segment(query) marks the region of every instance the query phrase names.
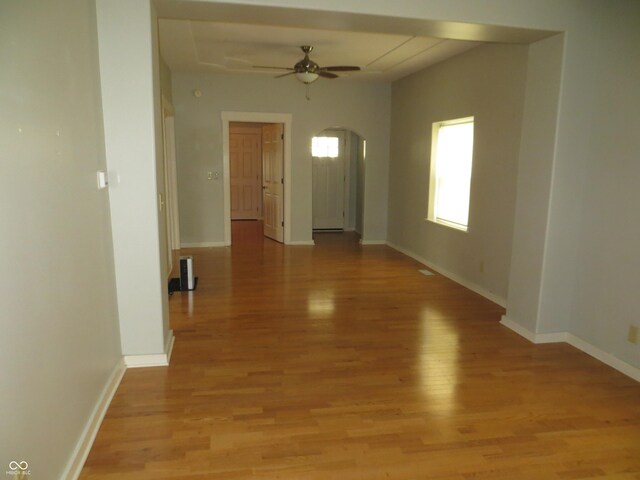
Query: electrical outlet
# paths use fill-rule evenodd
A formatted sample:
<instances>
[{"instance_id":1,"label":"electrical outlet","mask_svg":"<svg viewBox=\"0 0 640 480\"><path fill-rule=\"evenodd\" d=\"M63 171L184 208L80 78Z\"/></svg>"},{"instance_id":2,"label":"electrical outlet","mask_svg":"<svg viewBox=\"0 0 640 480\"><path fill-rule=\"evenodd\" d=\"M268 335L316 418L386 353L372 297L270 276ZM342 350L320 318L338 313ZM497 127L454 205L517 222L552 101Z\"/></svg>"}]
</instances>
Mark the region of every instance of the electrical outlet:
<instances>
[{"instance_id":1,"label":"electrical outlet","mask_svg":"<svg viewBox=\"0 0 640 480\"><path fill-rule=\"evenodd\" d=\"M638 327L634 325L630 325L629 327L628 334L628 341L633 344L638 344L638 339L639 341L638 334Z\"/></svg>"}]
</instances>

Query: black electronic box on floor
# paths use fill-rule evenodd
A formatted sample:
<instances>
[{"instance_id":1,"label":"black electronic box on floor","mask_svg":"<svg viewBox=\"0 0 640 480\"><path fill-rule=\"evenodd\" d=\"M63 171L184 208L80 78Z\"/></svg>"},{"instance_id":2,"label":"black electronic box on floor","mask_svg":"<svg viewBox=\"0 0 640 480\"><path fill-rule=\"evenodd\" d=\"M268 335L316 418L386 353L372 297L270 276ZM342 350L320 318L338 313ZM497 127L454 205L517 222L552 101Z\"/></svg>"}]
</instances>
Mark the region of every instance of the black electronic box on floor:
<instances>
[{"instance_id":1,"label":"black electronic box on floor","mask_svg":"<svg viewBox=\"0 0 640 480\"><path fill-rule=\"evenodd\" d=\"M194 276L193 267L193 256L181 256L179 263L180 278L171 278L169 282L169 293L171 294L176 291L191 291L195 290L197 286L198 278Z\"/></svg>"}]
</instances>

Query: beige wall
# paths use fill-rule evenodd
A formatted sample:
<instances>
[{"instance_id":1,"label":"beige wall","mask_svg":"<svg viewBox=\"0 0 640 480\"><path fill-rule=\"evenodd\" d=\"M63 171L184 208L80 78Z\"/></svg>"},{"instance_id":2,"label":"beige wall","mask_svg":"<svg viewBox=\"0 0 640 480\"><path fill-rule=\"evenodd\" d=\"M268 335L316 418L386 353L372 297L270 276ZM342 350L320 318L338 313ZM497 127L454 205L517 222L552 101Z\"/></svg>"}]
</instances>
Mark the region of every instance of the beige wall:
<instances>
[{"instance_id":1,"label":"beige wall","mask_svg":"<svg viewBox=\"0 0 640 480\"><path fill-rule=\"evenodd\" d=\"M54 0L46 1L0 1L0 145L0 218L2 223L0 277L0 469L3 473L11 460L28 462L32 478L52 479L67 478L63 471L110 376L121 360L112 249L108 189L97 190L96 171L106 170L98 64L95 4L81 0Z\"/></svg>"},{"instance_id":2,"label":"beige wall","mask_svg":"<svg viewBox=\"0 0 640 480\"><path fill-rule=\"evenodd\" d=\"M454 274L503 300L507 297L516 187L517 165L520 141L527 59L527 46L488 45L477 48L394 83L392 98L392 130L389 199L388 241L425 259L431 264ZM425 220L427 214L432 122L475 116L473 165L472 170L469 229L464 232Z\"/></svg>"},{"instance_id":3,"label":"beige wall","mask_svg":"<svg viewBox=\"0 0 640 480\"><path fill-rule=\"evenodd\" d=\"M154 18L152 5L146 0L130 0L124 1L96 0L99 44L100 80L102 94L106 159L111 180L109 190L120 328L123 354L128 355L164 354L169 335L166 260L167 241L165 232L164 211L160 211L159 193L164 195L162 131L160 104L159 58L155 44L155 30L157 23Z\"/></svg>"},{"instance_id":4,"label":"beige wall","mask_svg":"<svg viewBox=\"0 0 640 480\"><path fill-rule=\"evenodd\" d=\"M517 319L518 323L532 332L537 332L545 244L549 211L552 171L555 143L547 141L555 137L557 123L564 35L560 34L529 46L524 116L518 166L517 195L515 207L514 232L507 304L507 314L510 319ZM558 319L561 324L554 330L566 331L568 318Z\"/></svg>"},{"instance_id":5,"label":"beige wall","mask_svg":"<svg viewBox=\"0 0 640 480\"><path fill-rule=\"evenodd\" d=\"M305 99L305 87L291 77L277 80L265 75L226 75L173 73L174 106L176 111L176 133L181 243L224 242L223 191L222 174L220 180L207 180L207 171L222 172L222 134L221 111L288 113L293 114L292 133L292 218L291 233L292 241L306 241L311 239L311 138L329 127L343 127L353 130L367 139L367 166L365 194L364 237L372 240L385 239L386 231L390 105L390 86L376 83L357 83L344 80L319 80L310 87L311 102ZM198 98L193 95L195 89L202 91L202 96Z\"/></svg>"},{"instance_id":6,"label":"beige wall","mask_svg":"<svg viewBox=\"0 0 640 480\"><path fill-rule=\"evenodd\" d=\"M637 49L640 44L640 2L599 2L588 11L597 26L593 31L567 37L567 42L593 42L594 30L597 36L597 45L577 58L565 56L565 66L573 71L563 74L562 84L565 95L573 100L572 104L560 106L561 134L573 135L573 143L562 137L558 147L558 157L553 174L547 255L545 259L538 331L568 331L619 359L640 369L640 347L627 341L629 325L640 326L638 311L638 293L640 289L640 255L637 248L640 235L640 216L636 213L640 200L640 136L637 129L640 124L640 56ZM570 88L578 82L584 82L578 87Z\"/></svg>"}]
</instances>

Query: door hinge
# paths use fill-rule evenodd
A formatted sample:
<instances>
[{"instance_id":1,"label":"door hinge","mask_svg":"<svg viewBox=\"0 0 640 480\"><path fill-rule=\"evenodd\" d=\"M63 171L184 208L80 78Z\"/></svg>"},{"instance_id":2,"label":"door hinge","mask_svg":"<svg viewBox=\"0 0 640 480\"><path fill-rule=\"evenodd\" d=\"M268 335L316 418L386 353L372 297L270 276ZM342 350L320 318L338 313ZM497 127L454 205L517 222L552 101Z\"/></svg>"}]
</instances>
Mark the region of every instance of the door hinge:
<instances>
[{"instance_id":1,"label":"door hinge","mask_svg":"<svg viewBox=\"0 0 640 480\"><path fill-rule=\"evenodd\" d=\"M281 184L284 184L284 180L285 179L281 178Z\"/></svg>"},{"instance_id":2,"label":"door hinge","mask_svg":"<svg viewBox=\"0 0 640 480\"><path fill-rule=\"evenodd\" d=\"M281 134L281 140L284 140L284 134Z\"/></svg>"},{"instance_id":3,"label":"door hinge","mask_svg":"<svg viewBox=\"0 0 640 480\"><path fill-rule=\"evenodd\" d=\"M282 221L281 224L282 227L284 227L284 221Z\"/></svg>"}]
</instances>

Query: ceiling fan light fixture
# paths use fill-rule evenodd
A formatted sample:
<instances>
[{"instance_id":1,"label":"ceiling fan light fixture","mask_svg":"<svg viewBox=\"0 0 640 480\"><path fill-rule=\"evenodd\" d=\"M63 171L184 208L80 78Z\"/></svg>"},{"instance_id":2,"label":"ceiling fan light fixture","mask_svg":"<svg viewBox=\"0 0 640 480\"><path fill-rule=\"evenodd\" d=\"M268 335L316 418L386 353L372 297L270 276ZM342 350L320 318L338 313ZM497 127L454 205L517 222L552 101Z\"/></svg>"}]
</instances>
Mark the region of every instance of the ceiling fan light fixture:
<instances>
[{"instance_id":1,"label":"ceiling fan light fixture","mask_svg":"<svg viewBox=\"0 0 640 480\"><path fill-rule=\"evenodd\" d=\"M299 81L304 84L310 84L317 80L320 76L316 73L305 71L307 72L296 72L295 75L298 81Z\"/></svg>"}]
</instances>

